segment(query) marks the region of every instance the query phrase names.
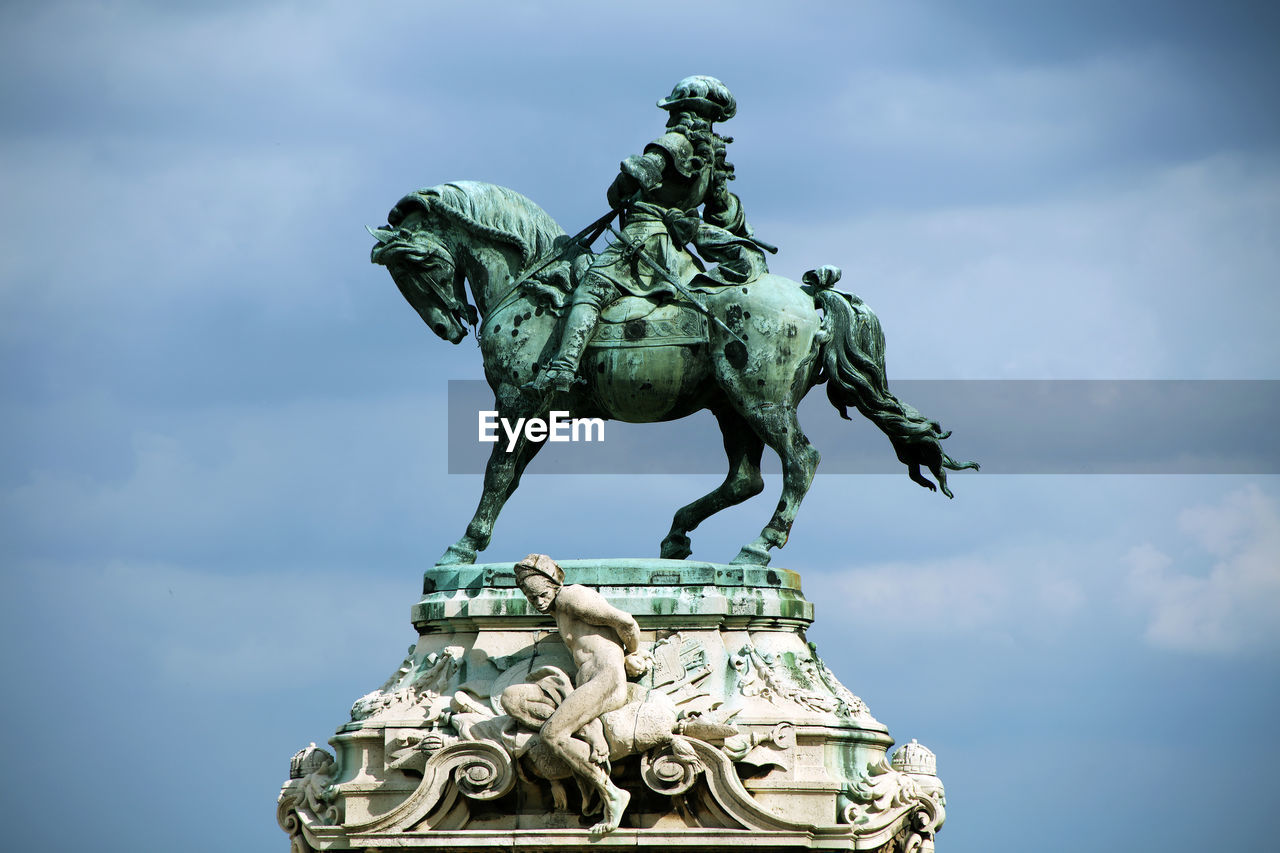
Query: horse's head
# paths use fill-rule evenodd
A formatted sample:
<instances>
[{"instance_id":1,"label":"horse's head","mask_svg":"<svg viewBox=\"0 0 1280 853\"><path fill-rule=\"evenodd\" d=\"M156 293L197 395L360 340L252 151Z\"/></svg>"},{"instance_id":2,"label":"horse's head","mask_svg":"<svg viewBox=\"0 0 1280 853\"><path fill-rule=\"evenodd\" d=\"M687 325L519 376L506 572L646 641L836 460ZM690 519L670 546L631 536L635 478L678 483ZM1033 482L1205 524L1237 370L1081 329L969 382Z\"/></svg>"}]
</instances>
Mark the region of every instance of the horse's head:
<instances>
[{"instance_id":1,"label":"horse's head","mask_svg":"<svg viewBox=\"0 0 1280 853\"><path fill-rule=\"evenodd\" d=\"M467 302L463 273L446 244L430 230L423 216L412 212L393 226L369 230L377 241L371 253L371 262L386 266L402 294L432 330L440 337L456 345L466 336L468 323L474 325L477 321L476 309Z\"/></svg>"}]
</instances>

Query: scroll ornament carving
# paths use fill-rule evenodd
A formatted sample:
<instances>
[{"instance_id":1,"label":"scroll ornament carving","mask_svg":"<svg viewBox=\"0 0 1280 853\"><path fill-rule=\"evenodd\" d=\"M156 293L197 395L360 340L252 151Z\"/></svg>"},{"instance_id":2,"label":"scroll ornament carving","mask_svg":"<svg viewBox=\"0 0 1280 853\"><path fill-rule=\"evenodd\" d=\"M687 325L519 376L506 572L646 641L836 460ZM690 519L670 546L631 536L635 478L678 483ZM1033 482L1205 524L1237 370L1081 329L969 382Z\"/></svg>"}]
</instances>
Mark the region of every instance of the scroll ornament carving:
<instances>
[{"instance_id":1,"label":"scroll ornament carving","mask_svg":"<svg viewBox=\"0 0 1280 853\"><path fill-rule=\"evenodd\" d=\"M854 826L859 835L872 836L898 826L896 849L906 853L932 851L934 836L945 820L945 798L942 787L935 774L936 762L933 753L914 740L897 751L891 764L886 758L870 764L865 776L847 788L844 793L845 802L840 815L843 822Z\"/></svg>"},{"instance_id":2,"label":"scroll ornament carving","mask_svg":"<svg viewBox=\"0 0 1280 853\"><path fill-rule=\"evenodd\" d=\"M342 823L342 811L337 792L331 785L338 775L338 767L333 755L312 743L291 758L290 777L278 797L277 817L279 824L290 837L290 853L312 853L313 847L307 837L305 828L318 825L334 826Z\"/></svg>"},{"instance_id":3,"label":"scroll ornament carving","mask_svg":"<svg viewBox=\"0 0 1280 853\"><path fill-rule=\"evenodd\" d=\"M675 796L689 791L705 768L699 760L689 744L685 741L673 739L670 745L643 753L641 761L641 776L647 786L657 793Z\"/></svg>"}]
</instances>

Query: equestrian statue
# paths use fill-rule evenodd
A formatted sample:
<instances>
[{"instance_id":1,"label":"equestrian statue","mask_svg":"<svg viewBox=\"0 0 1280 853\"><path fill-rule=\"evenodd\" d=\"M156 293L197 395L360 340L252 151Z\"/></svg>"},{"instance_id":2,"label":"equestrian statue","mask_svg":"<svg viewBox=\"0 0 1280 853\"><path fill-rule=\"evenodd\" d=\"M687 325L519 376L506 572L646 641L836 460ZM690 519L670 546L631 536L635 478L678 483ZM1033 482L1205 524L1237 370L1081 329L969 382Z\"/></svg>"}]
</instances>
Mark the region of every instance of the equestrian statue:
<instances>
[{"instance_id":1,"label":"equestrian statue","mask_svg":"<svg viewBox=\"0 0 1280 853\"><path fill-rule=\"evenodd\" d=\"M812 388L825 384L828 397L846 420L852 406L886 434L913 482L951 497L945 471L979 467L954 461L941 447L949 432L894 396L886 385L884 336L877 316L857 296L834 289L841 270L827 265L804 274L802 284L769 272L765 253L777 250L755 236L738 197L727 188L735 173L725 154L731 139L713 128L735 116L736 101L726 86L714 77L686 77L657 105L669 114L665 132L623 163L607 194L610 211L576 235L569 235L534 202L509 189L481 182L455 181L412 193L399 201L375 236L372 261L386 267L404 297L438 336L456 345L475 326L486 373L501 419L546 418L550 411L636 423L663 422L709 409L720 425L729 472L720 486L677 511L659 555L680 560L692 554L689 535L705 518L762 492L761 457L766 444L781 457L782 497L760 535L743 547L733 563L768 565L769 549L783 546L821 458L796 421L798 404ZM542 444L519 435L512 446L498 441L487 464L482 499L463 536L448 547L438 564L472 563L490 541L495 520ZM589 247L607 231L614 239L597 255Z\"/></svg>"}]
</instances>

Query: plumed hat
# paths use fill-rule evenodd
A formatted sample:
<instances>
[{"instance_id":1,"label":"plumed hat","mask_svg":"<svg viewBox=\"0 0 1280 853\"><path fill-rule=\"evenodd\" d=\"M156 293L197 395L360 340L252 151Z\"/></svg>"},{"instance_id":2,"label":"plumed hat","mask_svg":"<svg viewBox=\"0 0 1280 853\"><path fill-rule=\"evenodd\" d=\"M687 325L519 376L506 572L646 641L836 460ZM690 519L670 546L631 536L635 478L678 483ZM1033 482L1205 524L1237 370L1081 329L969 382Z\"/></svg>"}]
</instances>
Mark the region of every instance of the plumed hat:
<instances>
[{"instance_id":1,"label":"plumed hat","mask_svg":"<svg viewBox=\"0 0 1280 853\"><path fill-rule=\"evenodd\" d=\"M685 78L676 84L669 96L658 102L657 106L667 111L680 110L688 110L698 113L710 122L724 122L736 115L736 100L726 86L716 78L703 75L696 75Z\"/></svg>"}]
</instances>

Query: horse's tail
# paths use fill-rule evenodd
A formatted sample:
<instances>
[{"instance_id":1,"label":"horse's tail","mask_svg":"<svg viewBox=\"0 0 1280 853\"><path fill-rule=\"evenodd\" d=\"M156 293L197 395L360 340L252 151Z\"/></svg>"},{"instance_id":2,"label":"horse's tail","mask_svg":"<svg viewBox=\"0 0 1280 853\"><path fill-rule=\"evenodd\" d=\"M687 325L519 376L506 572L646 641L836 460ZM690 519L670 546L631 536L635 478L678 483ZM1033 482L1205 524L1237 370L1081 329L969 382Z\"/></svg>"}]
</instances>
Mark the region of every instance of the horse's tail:
<instances>
[{"instance_id":1,"label":"horse's tail","mask_svg":"<svg viewBox=\"0 0 1280 853\"><path fill-rule=\"evenodd\" d=\"M935 485L919 473L921 465L932 472L944 494L953 497L946 481L946 470L979 469L977 462L957 463L943 449L941 443L950 433L895 396L888 390L885 363L885 341L881 325L875 313L856 296L832 288L842 275L837 267L825 266L806 273L803 280L811 291L816 305L825 313L824 326L827 336L820 353L828 397L844 419L849 419L848 407L853 406L887 435L899 460L907 466L912 480L933 491Z\"/></svg>"}]
</instances>

